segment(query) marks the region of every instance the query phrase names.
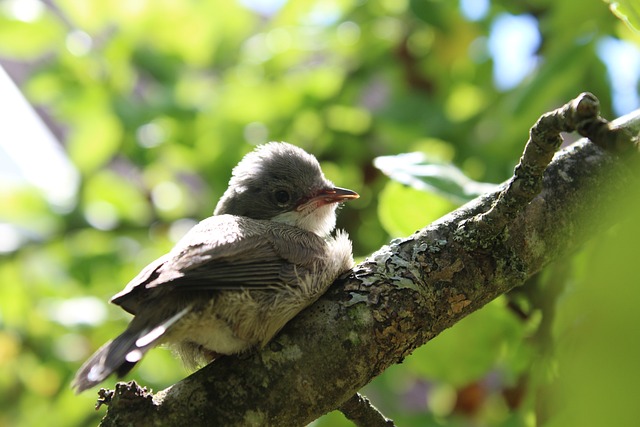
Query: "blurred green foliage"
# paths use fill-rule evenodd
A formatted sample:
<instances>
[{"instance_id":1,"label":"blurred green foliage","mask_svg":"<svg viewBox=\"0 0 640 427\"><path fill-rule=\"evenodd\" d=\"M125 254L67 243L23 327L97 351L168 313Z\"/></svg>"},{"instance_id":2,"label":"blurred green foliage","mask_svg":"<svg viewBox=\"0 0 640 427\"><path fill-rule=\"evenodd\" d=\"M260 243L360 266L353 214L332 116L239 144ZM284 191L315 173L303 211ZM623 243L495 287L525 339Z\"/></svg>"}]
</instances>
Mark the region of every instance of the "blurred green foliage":
<instances>
[{"instance_id":1,"label":"blurred green foliage","mask_svg":"<svg viewBox=\"0 0 640 427\"><path fill-rule=\"evenodd\" d=\"M486 2L429 0L199 1L3 0L0 4L0 60L23 64L30 71L20 88L57 128L69 157L82 176L76 202L67 207L53 206L35 188L0 186L0 222L19 230L25 241L0 257L0 426L95 426L102 414L93 410L94 393L73 396L68 383L81 361L125 326L127 315L104 303L147 263L167 251L190 225L211 213L228 180L232 166L256 144L278 139L295 143L318 156L328 177L339 185L357 190L363 197L341 211L339 226L350 231L357 255L362 258L392 238L408 234L456 207L440 186L425 193L390 180L373 166L374 157L417 151L443 162L450 162L473 180L498 183L509 177L533 123L543 113L587 90L601 98L605 117L612 117L612 85L597 50L600 40L612 37L638 44L638 37L599 0L490 1L485 10L468 9ZM633 401L638 380L637 275L634 271L638 224L629 221L596 241L574 258L563 260L523 288L488 305L373 381L363 392L400 425L467 425L536 426L630 425L638 422ZM507 15L534 17L541 35L533 69L513 87L504 90L494 79L495 63L487 46L497 20ZM158 390L187 375L165 349L153 350L129 377ZM318 420L317 426L350 425L336 411ZM619 2L618 12L637 25L632 2ZM619 210L637 211L638 206L621 206Z\"/></svg>"}]
</instances>

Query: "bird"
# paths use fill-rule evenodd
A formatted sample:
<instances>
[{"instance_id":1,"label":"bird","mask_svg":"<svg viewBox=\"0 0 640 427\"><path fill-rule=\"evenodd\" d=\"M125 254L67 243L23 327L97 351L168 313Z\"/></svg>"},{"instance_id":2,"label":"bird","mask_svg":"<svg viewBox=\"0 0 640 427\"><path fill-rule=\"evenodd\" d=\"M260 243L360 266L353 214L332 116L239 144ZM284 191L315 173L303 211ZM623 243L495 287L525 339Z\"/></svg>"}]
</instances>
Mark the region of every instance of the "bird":
<instances>
[{"instance_id":1,"label":"bird","mask_svg":"<svg viewBox=\"0 0 640 427\"><path fill-rule=\"evenodd\" d=\"M360 197L355 191L336 186L325 177L316 158L297 146L283 142L268 142L248 153L233 169L229 184L211 216L201 221L186 233L169 252L148 265L109 301L134 315L124 332L98 349L80 368L72 382L72 388L79 393L99 384L113 374L122 378L141 360L147 351L159 345L165 345L174 350L188 368L194 369L209 363L221 356L240 353L265 346L294 316L319 298L338 276L353 267L352 244L346 232L335 229L337 207L343 202Z\"/></svg>"}]
</instances>

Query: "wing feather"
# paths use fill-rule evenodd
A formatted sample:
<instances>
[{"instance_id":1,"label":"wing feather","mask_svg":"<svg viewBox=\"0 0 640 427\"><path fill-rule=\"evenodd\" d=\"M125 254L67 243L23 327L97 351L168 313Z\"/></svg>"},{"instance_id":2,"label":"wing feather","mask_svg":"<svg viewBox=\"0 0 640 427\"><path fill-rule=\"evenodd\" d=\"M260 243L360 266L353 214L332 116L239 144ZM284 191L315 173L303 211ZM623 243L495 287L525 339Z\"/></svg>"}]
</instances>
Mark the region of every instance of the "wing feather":
<instances>
[{"instance_id":1,"label":"wing feather","mask_svg":"<svg viewBox=\"0 0 640 427\"><path fill-rule=\"evenodd\" d=\"M315 258L307 254L320 255L323 251L324 241L314 234L282 224L227 215L220 215L205 219L189 231L168 254L151 263L120 292L113 297L111 301L133 314L137 313L140 303L169 292L205 291L232 289L269 289L290 285L292 270L296 269L296 274L304 274L311 269Z\"/></svg>"}]
</instances>

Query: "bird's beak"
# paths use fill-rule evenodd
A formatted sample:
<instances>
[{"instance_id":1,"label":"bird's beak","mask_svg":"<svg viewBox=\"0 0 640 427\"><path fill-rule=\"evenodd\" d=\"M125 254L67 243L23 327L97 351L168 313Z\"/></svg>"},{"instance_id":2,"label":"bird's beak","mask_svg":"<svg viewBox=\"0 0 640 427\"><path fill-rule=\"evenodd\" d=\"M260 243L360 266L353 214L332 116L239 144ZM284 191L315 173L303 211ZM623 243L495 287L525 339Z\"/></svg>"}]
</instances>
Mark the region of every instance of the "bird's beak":
<instances>
[{"instance_id":1,"label":"bird's beak","mask_svg":"<svg viewBox=\"0 0 640 427\"><path fill-rule=\"evenodd\" d=\"M322 189L314 196L304 202L299 204L296 210L299 211L305 210L311 207L317 208L321 206L334 203L338 203L353 199L356 199L360 197L356 192L348 189L337 187L332 187L330 188Z\"/></svg>"},{"instance_id":2,"label":"bird's beak","mask_svg":"<svg viewBox=\"0 0 640 427\"><path fill-rule=\"evenodd\" d=\"M321 190L315 198L316 199L320 199L327 203L332 203L341 202L352 199L356 199L360 197L359 194L354 191L348 189L337 187Z\"/></svg>"}]
</instances>

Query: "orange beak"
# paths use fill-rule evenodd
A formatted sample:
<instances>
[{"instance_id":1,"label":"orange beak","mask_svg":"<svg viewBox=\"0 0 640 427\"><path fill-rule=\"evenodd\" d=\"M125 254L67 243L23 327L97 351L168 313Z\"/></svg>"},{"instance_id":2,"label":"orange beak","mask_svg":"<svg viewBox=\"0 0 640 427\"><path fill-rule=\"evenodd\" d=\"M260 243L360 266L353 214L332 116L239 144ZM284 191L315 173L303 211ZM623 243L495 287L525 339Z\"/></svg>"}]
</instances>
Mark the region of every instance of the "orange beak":
<instances>
[{"instance_id":1,"label":"orange beak","mask_svg":"<svg viewBox=\"0 0 640 427\"><path fill-rule=\"evenodd\" d=\"M360 197L356 192L348 189L337 187L322 189L314 196L309 199L302 202L297 206L296 210L301 211L309 208L313 206L314 209L332 203L338 203L353 199L356 199Z\"/></svg>"}]
</instances>

